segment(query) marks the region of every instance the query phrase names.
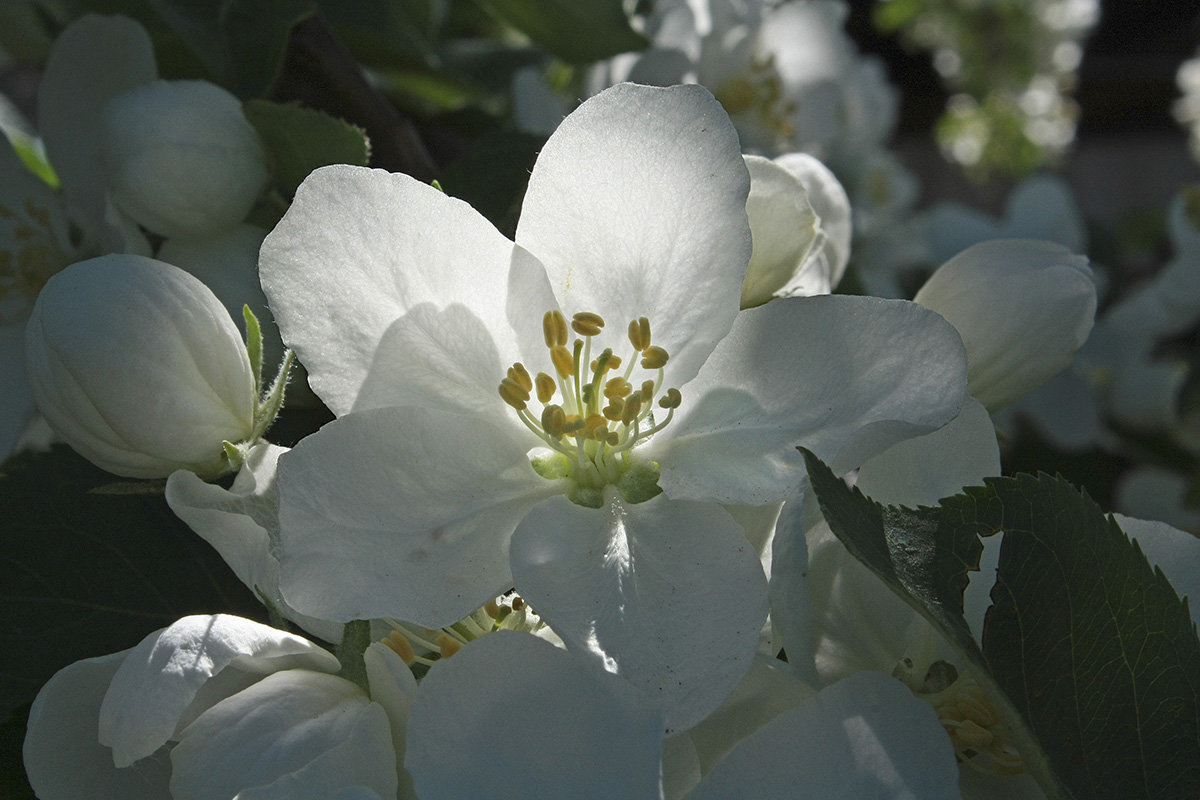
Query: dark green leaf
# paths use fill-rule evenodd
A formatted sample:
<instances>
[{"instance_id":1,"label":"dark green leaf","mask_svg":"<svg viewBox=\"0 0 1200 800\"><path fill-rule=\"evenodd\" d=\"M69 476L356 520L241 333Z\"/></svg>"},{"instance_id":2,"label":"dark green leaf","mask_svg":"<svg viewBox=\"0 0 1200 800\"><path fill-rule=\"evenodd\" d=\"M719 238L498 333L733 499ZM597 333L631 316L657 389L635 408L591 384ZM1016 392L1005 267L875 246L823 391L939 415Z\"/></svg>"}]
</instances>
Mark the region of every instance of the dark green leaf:
<instances>
[{"instance_id":1,"label":"dark green leaf","mask_svg":"<svg viewBox=\"0 0 1200 800\"><path fill-rule=\"evenodd\" d=\"M292 104L283 104L262 100L250 100L244 106L245 115L259 133L272 157L276 186L286 195L293 195L296 188L312 170L325 165L343 163L366 166L370 156L370 145L362 129L322 112Z\"/></svg>"},{"instance_id":2,"label":"dark green leaf","mask_svg":"<svg viewBox=\"0 0 1200 800\"><path fill-rule=\"evenodd\" d=\"M624 12L622 0L477 0L481 5L496 16L524 33L537 45L552 55L571 63L588 63L626 52L645 49L649 43L643 36L633 31Z\"/></svg>"},{"instance_id":3,"label":"dark green leaf","mask_svg":"<svg viewBox=\"0 0 1200 800\"><path fill-rule=\"evenodd\" d=\"M984 652L994 676L1029 721L1063 781L1078 798L1142 798L1164 800L1200 797L1200 641L1188 610L1160 570L1151 568L1141 550L1087 497L1062 480L1044 475L989 481L987 498L955 498L950 505L962 510L963 525L984 535L1005 530L995 588L984 628Z\"/></svg>"},{"instance_id":4,"label":"dark green leaf","mask_svg":"<svg viewBox=\"0 0 1200 800\"><path fill-rule=\"evenodd\" d=\"M49 453L21 457L5 466L0 488L4 543L0 575L0 712L31 700L44 682L57 670L77 660L109 653L133 646L147 634L187 614L223 612L263 619L263 608L210 547L172 514L161 495L88 493L117 480L62 446Z\"/></svg>"},{"instance_id":5,"label":"dark green leaf","mask_svg":"<svg viewBox=\"0 0 1200 800\"><path fill-rule=\"evenodd\" d=\"M227 41L233 69L231 91L244 99L265 96L278 78L282 70L289 37L293 27L314 14L317 10L313 0L227 0L222 9L220 20L221 29Z\"/></svg>"},{"instance_id":6,"label":"dark green leaf","mask_svg":"<svg viewBox=\"0 0 1200 800\"><path fill-rule=\"evenodd\" d=\"M0 798L7 800L35 800L35 795L27 779L23 763L22 751L29 711L29 704L24 705L8 713L0 723Z\"/></svg>"},{"instance_id":7,"label":"dark green leaf","mask_svg":"<svg viewBox=\"0 0 1200 800\"><path fill-rule=\"evenodd\" d=\"M847 549L882 578L889 587L941 629L975 673L1014 735L1025 763L1049 797L1094 798L1196 798L1200 793L1200 646L1188 610L1159 570L1152 570L1138 547L1089 499L1064 480L1044 475L989 479L986 487L970 488L935 507L913 510L882 507L843 483L811 453L804 451L811 482L826 520ZM980 537L1005 532L982 650L973 642L961 613L963 579L977 563Z\"/></svg>"}]
</instances>

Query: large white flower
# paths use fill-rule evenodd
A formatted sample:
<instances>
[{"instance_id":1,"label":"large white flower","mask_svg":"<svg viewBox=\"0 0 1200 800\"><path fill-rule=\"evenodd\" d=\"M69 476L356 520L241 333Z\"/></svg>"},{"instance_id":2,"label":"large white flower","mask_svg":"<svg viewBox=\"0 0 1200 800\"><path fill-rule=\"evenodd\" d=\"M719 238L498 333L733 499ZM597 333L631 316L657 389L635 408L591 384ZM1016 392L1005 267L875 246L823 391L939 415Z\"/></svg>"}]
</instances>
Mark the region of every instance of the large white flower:
<instances>
[{"instance_id":1,"label":"large white flower","mask_svg":"<svg viewBox=\"0 0 1200 800\"><path fill-rule=\"evenodd\" d=\"M910 303L832 296L783 299L737 313L751 243L746 219L747 175L730 122L707 90L692 86L662 89L623 84L588 101L563 122L541 152L531 177L514 246L468 206L408 177L342 166L317 170L302 186L290 211L264 243L259 270L285 340L308 367L313 388L339 417L279 459L281 589L297 611L328 619L396 617L433 628L450 624L514 585L567 644L665 700L668 727L687 727L713 708L748 668L766 612L764 572L742 529L719 504L764 505L786 499L803 479L795 446L803 443L846 470L897 440L940 426L957 412L966 377L959 336L937 316Z\"/></svg>"}]
</instances>

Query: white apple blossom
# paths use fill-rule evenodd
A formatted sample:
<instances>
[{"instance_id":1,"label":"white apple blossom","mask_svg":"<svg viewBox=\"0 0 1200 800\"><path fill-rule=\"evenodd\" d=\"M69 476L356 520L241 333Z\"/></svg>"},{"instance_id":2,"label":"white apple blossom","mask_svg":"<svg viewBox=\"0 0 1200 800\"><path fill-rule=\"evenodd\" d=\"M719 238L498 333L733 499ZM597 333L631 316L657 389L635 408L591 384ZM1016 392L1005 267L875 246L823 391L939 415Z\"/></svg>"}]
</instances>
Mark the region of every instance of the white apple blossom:
<instances>
[{"instance_id":1,"label":"white apple blossom","mask_svg":"<svg viewBox=\"0 0 1200 800\"><path fill-rule=\"evenodd\" d=\"M164 477L177 469L187 469L209 479L230 468L223 443L253 442L261 434L256 379L243 341L224 307L200 281L172 265L135 255L108 255L75 264L50 278L36 300L25 330L25 362L32 392L42 414L65 441L95 464L115 474L141 478Z\"/></svg>"},{"instance_id":2,"label":"white apple blossom","mask_svg":"<svg viewBox=\"0 0 1200 800\"><path fill-rule=\"evenodd\" d=\"M543 148L531 176L514 245L466 205L407 177L345 166L320 169L307 178L288 213L264 243L259 270L286 343L297 348L314 390L339 417L279 459L282 596L301 613L337 620L395 617L433 628L449 625L513 586L568 644L665 700L667 726L684 729L710 711L748 668L766 612L764 572L742 529L719 504L763 506L786 499L802 479L795 445L806 444L847 470L897 440L938 427L958 412L966 368L957 334L934 314L907 302L848 297L789 298L737 312L751 246L745 208L749 183L734 131L713 97L700 87L654 88L623 84L590 100L565 120Z\"/></svg>"},{"instance_id":3,"label":"white apple blossom","mask_svg":"<svg viewBox=\"0 0 1200 800\"><path fill-rule=\"evenodd\" d=\"M24 750L25 768L36 793L45 800L79 800L102 797L107 800L253 798L260 800L323 800L340 792L369 790L381 798L412 797L400 760L408 711L416 685L410 672L389 648L376 643L364 653L368 685L365 689L334 674L341 666L333 655L303 638L229 615L188 616L148 636L132 650L78 662L60 671L44 686L31 708Z\"/></svg>"}]
</instances>

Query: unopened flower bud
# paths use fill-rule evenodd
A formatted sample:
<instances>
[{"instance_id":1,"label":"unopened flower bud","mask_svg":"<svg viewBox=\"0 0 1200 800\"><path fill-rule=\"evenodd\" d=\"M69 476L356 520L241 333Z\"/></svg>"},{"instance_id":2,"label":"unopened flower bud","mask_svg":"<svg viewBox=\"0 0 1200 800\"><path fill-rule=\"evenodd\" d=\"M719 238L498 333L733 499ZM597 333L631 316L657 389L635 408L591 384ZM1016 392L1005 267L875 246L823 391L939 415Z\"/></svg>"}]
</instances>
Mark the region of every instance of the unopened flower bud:
<instances>
[{"instance_id":1,"label":"unopened flower bud","mask_svg":"<svg viewBox=\"0 0 1200 800\"><path fill-rule=\"evenodd\" d=\"M915 295L915 301L937 312L955 326L964 341L968 358L968 391L991 411L1001 408L1036 388L1068 365L1091 331L1096 305L1096 290L1087 258L1054 243L1036 240L1002 239L986 241L964 250L941 266Z\"/></svg>"},{"instance_id":2,"label":"unopened flower bud","mask_svg":"<svg viewBox=\"0 0 1200 800\"><path fill-rule=\"evenodd\" d=\"M67 443L98 466L119 475L140 478L164 477L179 469L188 469L203 477L215 477L227 468L222 442L245 442L254 430L257 388L244 343L227 311L203 283L182 270L149 258L132 255L110 255L74 264L51 278L38 296L25 331L26 369L39 410Z\"/></svg>"},{"instance_id":3,"label":"unopened flower bud","mask_svg":"<svg viewBox=\"0 0 1200 800\"><path fill-rule=\"evenodd\" d=\"M110 198L132 219L158 235L183 237L206 236L243 220L270 180L263 145L245 116L237 97L206 81L155 81L136 87L112 100L105 110L100 138Z\"/></svg>"}]
</instances>

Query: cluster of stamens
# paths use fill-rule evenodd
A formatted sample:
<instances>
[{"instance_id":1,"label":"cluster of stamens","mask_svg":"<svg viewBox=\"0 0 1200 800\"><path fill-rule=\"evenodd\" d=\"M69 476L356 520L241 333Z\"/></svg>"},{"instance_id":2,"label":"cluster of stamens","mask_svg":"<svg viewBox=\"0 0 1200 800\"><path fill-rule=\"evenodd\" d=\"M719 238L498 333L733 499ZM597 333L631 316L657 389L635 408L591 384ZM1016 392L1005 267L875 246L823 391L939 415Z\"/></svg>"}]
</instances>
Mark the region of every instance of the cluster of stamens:
<instances>
[{"instance_id":1,"label":"cluster of stamens","mask_svg":"<svg viewBox=\"0 0 1200 800\"><path fill-rule=\"evenodd\" d=\"M905 658L892 674L910 686L916 695L932 705L942 726L949 735L959 761L980 772L1006 776L1021 774L1028 771L1024 761L1012 742L1008 729L985 690L969 675L960 673L954 666L944 661L937 661L930 665L922 680L918 680L912 660Z\"/></svg>"},{"instance_id":2,"label":"cluster of stamens","mask_svg":"<svg viewBox=\"0 0 1200 800\"><path fill-rule=\"evenodd\" d=\"M7 229L10 249L0 249L0 321L8 321L8 314L16 310L24 310L37 296L45 282L56 272L75 259L65 251L67 247L55 232L49 211L31 198L26 198L22 210L15 210L0 203L0 231ZM18 306L9 309L9 303L15 300Z\"/></svg>"},{"instance_id":3,"label":"cluster of stamens","mask_svg":"<svg viewBox=\"0 0 1200 800\"><path fill-rule=\"evenodd\" d=\"M447 627L433 630L389 619L383 621L394 629L380 641L395 652L409 667L428 668L438 660L452 657L468 643L497 630L515 630L534 633L546 626L519 595L511 593L492 601L463 619Z\"/></svg>"},{"instance_id":4,"label":"cluster of stamens","mask_svg":"<svg viewBox=\"0 0 1200 800\"><path fill-rule=\"evenodd\" d=\"M722 85L715 94L729 115L750 114L755 115L761 125L781 139L790 139L797 133L791 119L797 108L796 103L786 96L781 78L775 66L773 53L764 57L760 56L754 58L745 72L735 76Z\"/></svg>"},{"instance_id":5,"label":"cluster of stamens","mask_svg":"<svg viewBox=\"0 0 1200 800\"><path fill-rule=\"evenodd\" d=\"M649 320L645 316L629 323L627 336L633 352L624 360L608 347L592 359L593 338L600 334L606 322L596 313L577 312L569 324L561 311L547 311L543 318L544 337L553 373L540 372L533 376L521 362L512 365L498 387L501 398L516 411L522 422L552 449L568 457L574 467L568 475L584 485L599 486L614 482L621 475L628 450L667 425L682 400L676 388L663 389L664 368L670 356L664 348L652 344ZM630 380L638 364L651 375L636 383ZM656 423L653 417L654 399L660 409L666 409L666 417ZM535 394L542 408L538 416L528 406ZM569 342L569 328L579 336Z\"/></svg>"}]
</instances>

